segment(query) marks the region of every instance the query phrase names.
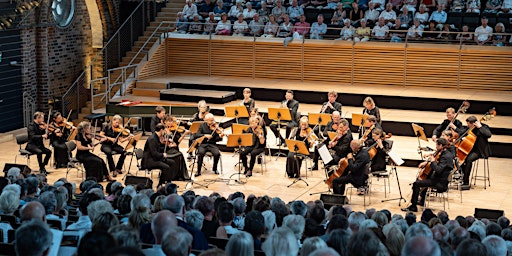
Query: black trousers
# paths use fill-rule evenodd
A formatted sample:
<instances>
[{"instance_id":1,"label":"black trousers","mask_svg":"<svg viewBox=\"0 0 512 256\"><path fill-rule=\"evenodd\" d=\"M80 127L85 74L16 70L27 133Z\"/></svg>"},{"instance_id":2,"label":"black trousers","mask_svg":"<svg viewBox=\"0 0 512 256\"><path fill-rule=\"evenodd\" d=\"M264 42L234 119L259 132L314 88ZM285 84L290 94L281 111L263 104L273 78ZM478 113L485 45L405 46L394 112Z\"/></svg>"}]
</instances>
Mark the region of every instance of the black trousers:
<instances>
[{"instance_id":1,"label":"black trousers","mask_svg":"<svg viewBox=\"0 0 512 256\"><path fill-rule=\"evenodd\" d=\"M86 177L94 177L99 182L103 180L104 176L108 176L108 170L106 165L102 158L88 151L84 151L76 155L78 161L80 161L84 165L86 172Z\"/></svg>"},{"instance_id":2,"label":"black trousers","mask_svg":"<svg viewBox=\"0 0 512 256\"><path fill-rule=\"evenodd\" d=\"M116 170L122 170L124 162L126 157L125 152L123 147L117 144L109 145L111 144L102 144L101 149L101 151L105 153L107 159L108 165L110 172L114 172ZM120 157L116 165L113 158L113 151L120 154Z\"/></svg>"},{"instance_id":3,"label":"black trousers","mask_svg":"<svg viewBox=\"0 0 512 256\"><path fill-rule=\"evenodd\" d=\"M48 163L51 157L51 150L43 146L44 145L39 146L32 144L27 144L26 149L27 150L32 153L37 155L38 164L40 170L45 170L45 166L49 164ZM44 160L43 159L43 155L45 155Z\"/></svg>"},{"instance_id":4,"label":"black trousers","mask_svg":"<svg viewBox=\"0 0 512 256\"><path fill-rule=\"evenodd\" d=\"M363 179L355 177L351 174L350 173L346 175L342 175L341 177L334 179L332 183L333 189L333 193L336 194L343 195L345 190L346 184L350 183L355 187L360 187L364 185L367 178L367 177L363 178ZM346 173L345 171L344 174Z\"/></svg>"},{"instance_id":5,"label":"black trousers","mask_svg":"<svg viewBox=\"0 0 512 256\"><path fill-rule=\"evenodd\" d=\"M204 157L206 153L206 152L210 152L213 154L214 160L212 169L216 174L219 160L220 160L220 152L217 146L212 144L201 144L197 149L197 161L198 159L197 166L197 172L200 173L201 171L202 166Z\"/></svg>"},{"instance_id":6,"label":"black trousers","mask_svg":"<svg viewBox=\"0 0 512 256\"><path fill-rule=\"evenodd\" d=\"M239 152L242 163L246 170L250 170L252 171L254 167L256 161L256 157L265 150L265 148L243 147L240 152ZM247 158L249 154L251 158L250 160L249 167L247 164Z\"/></svg>"},{"instance_id":7,"label":"black trousers","mask_svg":"<svg viewBox=\"0 0 512 256\"><path fill-rule=\"evenodd\" d=\"M152 159L148 159L146 162L146 166L143 168L150 169L158 169L161 171L159 183L157 186L171 181L175 178L177 173L176 170L176 163L173 159L169 158L165 158L160 161L156 161Z\"/></svg>"},{"instance_id":8,"label":"black trousers","mask_svg":"<svg viewBox=\"0 0 512 256\"><path fill-rule=\"evenodd\" d=\"M479 159L479 155L477 153L473 152L471 152L466 158L464 162L461 167L461 168L463 172L463 183L465 184L469 184L470 177L471 171L473 164L473 162Z\"/></svg>"},{"instance_id":9,"label":"black trousers","mask_svg":"<svg viewBox=\"0 0 512 256\"><path fill-rule=\"evenodd\" d=\"M290 122L281 122L281 127L286 127L286 138L288 138L292 128L297 126L298 125L297 122L293 121L288 121ZM279 138L282 142L283 140L283 139L279 131L277 122L273 122L270 126L271 131L272 131L276 138Z\"/></svg>"},{"instance_id":10,"label":"black trousers","mask_svg":"<svg viewBox=\"0 0 512 256\"><path fill-rule=\"evenodd\" d=\"M296 154L292 152L289 152L287 156L286 163L286 170L288 177L292 178L293 177L297 178L300 177L300 171L303 159L304 158L300 156L296 156Z\"/></svg>"},{"instance_id":11,"label":"black trousers","mask_svg":"<svg viewBox=\"0 0 512 256\"><path fill-rule=\"evenodd\" d=\"M55 141L51 144L54 148L54 160L56 168L65 168L69 160L68 155L67 147L65 143L66 142Z\"/></svg>"}]
</instances>

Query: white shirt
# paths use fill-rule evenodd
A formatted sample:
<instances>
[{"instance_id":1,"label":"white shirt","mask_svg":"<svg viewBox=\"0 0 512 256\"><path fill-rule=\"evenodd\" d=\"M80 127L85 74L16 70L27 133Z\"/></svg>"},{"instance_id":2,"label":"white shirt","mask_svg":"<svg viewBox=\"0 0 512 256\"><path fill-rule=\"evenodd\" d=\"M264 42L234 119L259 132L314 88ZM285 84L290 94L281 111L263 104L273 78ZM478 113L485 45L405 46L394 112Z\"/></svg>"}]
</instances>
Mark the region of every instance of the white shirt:
<instances>
[{"instance_id":1,"label":"white shirt","mask_svg":"<svg viewBox=\"0 0 512 256\"><path fill-rule=\"evenodd\" d=\"M89 217L87 216L80 216L77 222L74 223L68 226L66 230L91 230L92 228L92 223Z\"/></svg>"},{"instance_id":2,"label":"white shirt","mask_svg":"<svg viewBox=\"0 0 512 256\"><path fill-rule=\"evenodd\" d=\"M382 17L386 20L396 20L396 15L395 11L391 10L391 11L387 12L389 11L384 11L380 14L379 18Z\"/></svg>"},{"instance_id":3,"label":"white shirt","mask_svg":"<svg viewBox=\"0 0 512 256\"><path fill-rule=\"evenodd\" d=\"M477 40L480 41L485 41L489 39L489 38L492 34L493 30L490 26L486 26L485 28L482 26L480 26L475 29L475 37L477 37Z\"/></svg>"},{"instance_id":4,"label":"white shirt","mask_svg":"<svg viewBox=\"0 0 512 256\"><path fill-rule=\"evenodd\" d=\"M194 4L193 4L190 6L187 5L189 4L186 4L183 9L182 12L184 17L186 18L193 17L193 15L197 14L197 6Z\"/></svg>"},{"instance_id":5,"label":"white shirt","mask_svg":"<svg viewBox=\"0 0 512 256\"><path fill-rule=\"evenodd\" d=\"M384 24L381 28L378 23L377 26L376 24L372 30L372 33L377 37L382 37L386 36L387 32L389 31L389 27L385 25Z\"/></svg>"}]
</instances>

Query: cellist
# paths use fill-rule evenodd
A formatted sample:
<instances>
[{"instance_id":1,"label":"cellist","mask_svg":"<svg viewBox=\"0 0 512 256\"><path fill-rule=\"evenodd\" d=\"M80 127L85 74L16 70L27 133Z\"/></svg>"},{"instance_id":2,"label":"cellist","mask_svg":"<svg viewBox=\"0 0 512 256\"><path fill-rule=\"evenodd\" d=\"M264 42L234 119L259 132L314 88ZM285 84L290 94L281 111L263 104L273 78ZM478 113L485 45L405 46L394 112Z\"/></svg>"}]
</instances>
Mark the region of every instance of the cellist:
<instances>
[{"instance_id":1,"label":"cellist","mask_svg":"<svg viewBox=\"0 0 512 256\"><path fill-rule=\"evenodd\" d=\"M417 212L417 205L423 206L425 202L425 198L427 190L421 188L436 187L439 193L447 190L448 186L448 177L453 168L454 154L448 149L450 145L447 139L440 137L436 142L436 153L428 157L428 161L422 162L419 166L419 168L424 168L417 179L413 184L412 190L411 205L401 210L406 211L410 211ZM428 178L424 179L422 174L425 174ZM420 200L418 196L422 196Z\"/></svg>"},{"instance_id":2,"label":"cellist","mask_svg":"<svg viewBox=\"0 0 512 256\"><path fill-rule=\"evenodd\" d=\"M476 136L476 139L471 150L465 159L461 167L463 174L463 185L460 187L464 190L469 190L470 188L469 182L472 165L474 161L480 158L486 158L490 156L490 149L488 140L492 135L488 125L484 124L477 120L476 116L470 116L466 119L467 127L463 127L457 130L457 133L460 134L462 138L468 136L468 131L471 131L472 135Z\"/></svg>"},{"instance_id":3,"label":"cellist","mask_svg":"<svg viewBox=\"0 0 512 256\"><path fill-rule=\"evenodd\" d=\"M367 150L362 150L362 144L360 140L353 140L349 143L353 153L347 154L348 164L341 177L334 179L332 183L333 191L334 194L343 194L347 183L350 183L354 185L354 187L359 187L363 186L368 178L368 174L366 172L366 167L370 162L370 158Z\"/></svg>"}]
</instances>

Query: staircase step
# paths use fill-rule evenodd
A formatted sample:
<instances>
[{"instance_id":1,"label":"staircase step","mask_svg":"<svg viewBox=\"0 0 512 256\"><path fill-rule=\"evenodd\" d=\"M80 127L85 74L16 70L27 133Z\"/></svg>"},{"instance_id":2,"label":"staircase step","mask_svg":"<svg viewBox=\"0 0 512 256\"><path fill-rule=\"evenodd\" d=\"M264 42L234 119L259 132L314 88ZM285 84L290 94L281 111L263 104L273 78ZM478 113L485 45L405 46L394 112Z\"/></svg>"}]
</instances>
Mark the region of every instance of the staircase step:
<instances>
[{"instance_id":1,"label":"staircase step","mask_svg":"<svg viewBox=\"0 0 512 256\"><path fill-rule=\"evenodd\" d=\"M164 83L160 82L152 82L138 81L136 85L136 88L141 89L166 89L167 87L168 86Z\"/></svg>"},{"instance_id":2,"label":"staircase step","mask_svg":"<svg viewBox=\"0 0 512 256\"><path fill-rule=\"evenodd\" d=\"M155 97L159 97L160 95L160 91L156 89L135 88L134 89L133 87L132 94L134 96L138 96Z\"/></svg>"},{"instance_id":3,"label":"staircase step","mask_svg":"<svg viewBox=\"0 0 512 256\"><path fill-rule=\"evenodd\" d=\"M90 114L92 113L91 108L86 107L82 107L81 110L80 114L81 113L86 114Z\"/></svg>"}]
</instances>

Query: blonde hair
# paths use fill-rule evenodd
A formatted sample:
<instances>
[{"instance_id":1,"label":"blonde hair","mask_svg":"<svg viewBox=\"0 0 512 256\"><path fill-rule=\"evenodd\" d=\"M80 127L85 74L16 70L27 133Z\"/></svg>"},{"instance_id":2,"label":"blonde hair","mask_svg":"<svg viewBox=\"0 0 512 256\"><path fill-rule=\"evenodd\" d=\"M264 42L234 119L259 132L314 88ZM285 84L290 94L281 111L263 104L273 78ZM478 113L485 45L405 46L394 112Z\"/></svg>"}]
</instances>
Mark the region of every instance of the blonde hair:
<instances>
[{"instance_id":1,"label":"blonde hair","mask_svg":"<svg viewBox=\"0 0 512 256\"><path fill-rule=\"evenodd\" d=\"M368 104L375 105L375 104L374 100L370 97L366 97L363 102L364 103Z\"/></svg>"},{"instance_id":2,"label":"blonde hair","mask_svg":"<svg viewBox=\"0 0 512 256\"><path fill-rule=\"evenodd\" d=\"M454 108L451 107L446 109L446 113L453 113L454 114L456 112Z\"/></svg>"},{"instance_id":3,"label":"blonde hair","mask_svg":"<svg viewBox=\"0 0 512 256\"><path fill-rule=\"evenodd\" d=\"M198 108L203 107L207 107L206 101L204 100L202 100L198 102Z\"/></svg>"},{"instance_id":4,"label":"blonde hair","mask_svg":"<svg viewBox=\"0 0 512 256\"><path fill-rule=\"evenodd\" d=\"M112 119L112 120L116 120L121 121L122 119L123 118L119 115L114 115Z\"/></svg>"},{"instance_id":5,"label":"blonde hair","mask_svg":"<svg viewBox=\"0 0 512 256\"><path fill-rule=\"evenodd\" d=\"M251 93L251 89L250 88L246 88L242 91L245 93L248 92L246 93Z\"/></svg>"}]
</instances>

